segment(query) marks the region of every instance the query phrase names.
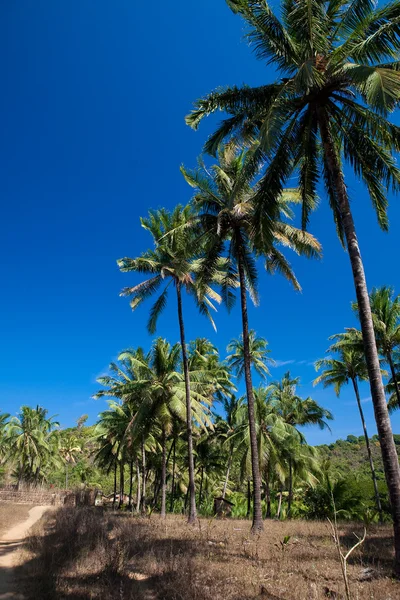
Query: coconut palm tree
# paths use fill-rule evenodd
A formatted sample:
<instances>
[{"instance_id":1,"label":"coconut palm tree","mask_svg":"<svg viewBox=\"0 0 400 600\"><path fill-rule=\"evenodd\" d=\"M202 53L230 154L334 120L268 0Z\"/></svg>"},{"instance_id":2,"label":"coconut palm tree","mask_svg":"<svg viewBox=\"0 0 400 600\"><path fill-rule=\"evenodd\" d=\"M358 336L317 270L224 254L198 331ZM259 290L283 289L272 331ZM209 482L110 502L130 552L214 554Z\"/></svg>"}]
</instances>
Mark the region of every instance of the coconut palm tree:
<instances>
[{"instance_id":1,"label":"coconut palm tree","mask_svg":"<svg viewBox=\"0 0 400 600\"><path fill-rule=\"evenodd\" d=\"M252 367L261 378L265 379L270 373L268 365L275 365L274 360L268 356L271 352L268 348L268 343L266 339L258 336L252 328L249 332L249 350L251 363ZM243 334L241 334L238 339L234 339L230 341L227 347L227 351L229 354L226 359L229 367L236 375L240 380L244 375L245 364L244 357L244 351Z\"/></svg>"},{"instance_id":2,"label":"coconut palm tree","mask_svg":"<svg viewBox=\"0 0 400 600\"><path fill-rule=\"evenodd\" d=\"M286 246L298 253L308 256L317 256L321 247L314 237L290 225L287 221L293 216L290 205L296 198L296 194L288 191L277 200L280 209L273 220L269 219L270 236L264 237L261 244L258 233L262 224L255 211L254 198L259 190L256 181L258 143L249 150L238 152L233 144L226 144L218 149L218 163L207 169L201 162L198 170L181 169L186 180L195 190L192 202L196 216L193 222L201 226L205 252L200 279L205 282L215 280L220 261L224 259L225 274L221 280L221 295L229 310L235 299L233 291L238 277L240 289L244 367L252 454L252 467L254 506L252 531L262 530L263 526L261 507L261 498L259 462L255 424L253 388L252 384L250 343L247 304L247 293L254 303L258 304L257 283L257 256L262 256L268 272L280 271L297 289L301 288L287 260L279 247Z\"/></svg>"},{"instance_id":3,"label":"coconut palm tree","mask_svg":"<svg viewBox=\"0 0 400 600\"><path fill-rule=\"evenodd\" d=\"M150 278L132 287L124 288L120 295L131 297L131 307L134 311L142 302L157 293L162 286L163 290L151 308L148 326L149 333L155 333L158 318L166 306L169 288L172 284L176 292L178 320L179 324L186 397L186 418L188 453L190 505L188 523L194 523L196 518L195 481L193 451L192 416L189 371L182 304L182 289L192 296L200 312L208 317L213 324L210 309L215 309L213 302L219 302L220 298L208 284L199 285L196 279L196 273L198 266L196 259L201 251L198 234L192 226L188 226L191 216L191 208L178 206L171 213L164 209L150 212L147 219L141 218L141 225L151 234L155 246L153 250L148 250L136 259L126 258L118 259L117 264L122 272L134 272L150 275Z\"/></svg>"},{"instance_id":4,"label":"coconut palm tree","mask_svg":"<svg viewBox=\"0 0 400 600\"><path fill-rule=\"evenodd\" d=\"M7 454L15 463L19 486L23 484L36 486L43 482L45 475L44 471L47 466L58 466L58 424L53 417L49 417L47 410L39 406L33 408L23 405L19 414L10 418L6 431L6 440Z\"/></svg>"},{"instance_id":5,"label":"coconut palm tree","mask_svg":"<svg viewBox=\"0 0 400 600\"><path fill-rule=\"evenodd\" d=\"M376 340L378 349L388 364L390 369L393 391L396 397L398 407L400 408L400 390L395 365L394 352L400 347L400 296L395 296L393 287L384 286L379 288L373 288L369 295L373 321ZM354 303L353 308L358 314L358 304Z\"/></svg>"},{"instance_id":6,"label":"coconut palm tree","mask_svg":"<svg viewBox=\"0 0 400 600\"><path fill-rule=\"evenodd\" d=\"M297 387L300 382L299 378L292 378L289 371L284 374L281 381L272 382L267 389L272 406L274 411L284 422L297 430L301 439L303 437L297 428L312 425L316 425L321 429L329 428L327 421L334 419L330 411L320 406L316 401L309 397L305 399L301 398L297 393ZM292 471L294 454L288 458L289 470L289 485L288 512L290 515L290 508L292 504L293 484Z\"/></svg>"},{"instance_id":7,"label":"coconut palm tree","mask_svg":"<svg viewBox=\"0 0 400 600\"><path fill-rule=\"evenodd\" d=\"M380 519L382 522L382 509L370 444L361 402L358 382L368 380L368 372L363 352L353 347L342 347L336 348L331 346L328 352L336 351L336 356L324 358L316 361L315 366L317 371L322 370L322 372L314 381L314 385L322 383L324 388L333 386L336 394L339 397L342 387L350 381L352 382L362 424L369 462L374 489L376 504Z\"/></svg>"},{"instance_id":8,"label":"coconut palm tree","mask_svg":"<svg viewBox=\"0 0 400 600\"><path fill-rule=\"evenodd\" d=\"M136 351L124 351L118 356L119 360L132 363L132 371L137 369L140 376L136 380L125 385L125 394L136 393L141 394L142 400L139 405L131 425L131 434L134 439L150 432L154 424L161 429L161 446L162 452L161 475L161 517L165 518L166 510L167 440L173 429L174 420L185 421L186 414L185 389L185 382L180 368L181 360L181 349L180 344L170 345L165 339L157 338L154 343L146 361L138 359ZM208 392L209 381L204 381L203 376L198 383L193 372L189 372L191 376L191 418L204 427L212 427L208 405L211 403Z\"/></svg>"},{"instance_id":9,"label":"coconut palm tree","mask_svg":"<svg viewBox=\"0 0 400 600\"><path fill-rule=\"evenodd\" d=\"M228 115L208 141L205 149L214 155L222 140L234 136L242 145L259 139L261 152L265 155L268 165L261 182L258 197L258 213L275 219L278 195L291 173L298 173L303 206L302 219L304 229L311 211L316 205L317 182L322 175L340 239L348 251L354 279L372 397L394 521L396 558L395 571L400 577L400 471L384 391L365 274L344 176L343 163L348 163L367 188L380 225L385 231L388 227L386 190L390 187L397 192L400 182L400 172L393 157L400 147L400 128L388 121L388 114L397 106L400 95L400 76L398 58L400 47L400 3L396 1L380 7L369 0L361 0L352 3L314 0L284 0L280 16L276 14L265 0L226 0L233 11L241 15L249 27L248 39L253 45L257 57L276 68L278 76L275 82L257 87L244 86L221 89L196 102L194 110L187 118L187 123L196 129L202 118L218 110L224 111ZM268 235L268 219L263 235Z\"/></svg>"},{"instance_id":10,"label":"coconut palm tree","mask_svg":"<svg viewBox=\"0 0 400 600\"><path fill-rule=\"evenodd\" d=\"M240 406L241 402L233 393L221 399L221 403L225 414L224 418L219 415L215 415L215 427L216 433L228 446L228 459L224 481L222 494L222 498L225 498L228 486L230 473L236 446L235 441L235 436L238 425L237 414L238 407Z\"/></svg>"},{"instance_id":11,"label":"coconut palm tree","mask_svg":"<svg viewBox=\"0 0 400 600\"><path fill-rule=\"evenodd\" d=\"M61 434L60 438L60 442L59 451L62 458L65 464L65 489L68 490L68 476L69 464L76 464L76 458L82 450L82 449L76 436L71 432L66 431Z\"/></svg>"}]
</instances>

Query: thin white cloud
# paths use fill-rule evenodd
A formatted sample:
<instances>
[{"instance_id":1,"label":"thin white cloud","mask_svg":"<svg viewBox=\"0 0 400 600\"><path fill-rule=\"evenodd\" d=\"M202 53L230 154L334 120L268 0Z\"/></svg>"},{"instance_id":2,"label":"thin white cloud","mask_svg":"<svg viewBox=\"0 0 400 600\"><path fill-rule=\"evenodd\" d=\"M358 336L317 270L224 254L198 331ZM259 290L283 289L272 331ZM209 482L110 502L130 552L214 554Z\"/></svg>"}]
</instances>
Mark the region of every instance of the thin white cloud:
<instances>
[{"instance_id":1,"label":"thin white cloud","mask_svg":"<svg viewBox=\"0 0 400 600\"><path fill-rule=\"evenodd\" d=\"M281 367L286 365L293 364L296 362L294 359L283 361L274 359L275 364L271 366L280 367Z\"/></svg>"},{"instance_id":2,"label":"thin white cloud","mask_svg":"<svg viewBox=\"0 0 400 600\"><path fill-rule=\"evenodd\" d=\"M361 399L361 403L364 404L364 403L368 403L372 402L372 398L373 397L369 396L363 399Z\"/></svg>"}]
</instances>

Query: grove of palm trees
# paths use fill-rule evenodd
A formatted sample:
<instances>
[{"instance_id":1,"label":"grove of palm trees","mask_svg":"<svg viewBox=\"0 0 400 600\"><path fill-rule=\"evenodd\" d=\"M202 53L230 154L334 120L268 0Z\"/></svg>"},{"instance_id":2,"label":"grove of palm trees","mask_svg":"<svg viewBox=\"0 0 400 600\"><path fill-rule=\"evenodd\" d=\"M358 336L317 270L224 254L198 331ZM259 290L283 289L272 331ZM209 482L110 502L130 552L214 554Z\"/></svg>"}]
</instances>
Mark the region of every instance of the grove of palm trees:
<instances>
[{"instance_id":1,"label":"grove of palm trees","mask_svg":"<svg viewBox=\"0 0 400 600\"><path fill-rule=\"evenodd\" d=\"M2 483L20 490L41 489L96 490L99 507L66 509L47 517L41 533L32 538L29 552L40 558L33 595L44 598L150 598L181 599L257 598L395 598L400 596L400 438L392 429L391 417L400 407L400 297L389 280L370 288L360 248L353 202L353 181L358 182L359 203L371 203L381 230L389 231L388 198L400 190L400 171L396 163L400 144L400 129L394 121L400 98L400 1L379 5L368 0L284 0L270 5L264 0L225 0L237 20L241 20L246 44L265 68L265 81L254 87L245 82L246 73L238 73L238 85L220 87L193 101L185 123L194 130L213 127L203 148L180 168L186 187L186 199L173 204L159 177L160 202L169 208L155 207L131 224L133 235L144 230L148 244L126 256L114 258L126 286L112 291L133 309L129 318L138 331L146 329L150 341L123 347L98 379L95 399L109 404L89 426L84 415L74 427L63 428L39 400L35 408L24 404L17 414L0 413L0 454ZM323 203L330 206L337 235L337 253L347 252L353 285L349 290L348 320L325 341L326 353L313 360L313 394L304 393L305 384L292 363L280 377L275 376L277 361L268 326L279 300L277 278L293 289L290 310L294 312L303 284L294 265L322 260L324 245L312 232L313 215ZM360 422L349 422L346 437L329 444L312 445L307 442L309 432L330 430L336 415L320 400L322 391L332 389L339 407L346 389L352 393ZM230 340L224 347L209 340L228 313ZM72 580L86 571L89 558L96 564L95 547L99 563L79 593ZM159 335L160 324L168 316L179 337ZM332 276L332 299L343 280L340 271ZM366 403L373 402L373 432L365 415ZM61 537L52 559L51 531ZM193 71L207 69L200 59ZM259 294L264 281L268 293ZM368 385L370 398L362 395Z\"/></svg>"}]
</instances>

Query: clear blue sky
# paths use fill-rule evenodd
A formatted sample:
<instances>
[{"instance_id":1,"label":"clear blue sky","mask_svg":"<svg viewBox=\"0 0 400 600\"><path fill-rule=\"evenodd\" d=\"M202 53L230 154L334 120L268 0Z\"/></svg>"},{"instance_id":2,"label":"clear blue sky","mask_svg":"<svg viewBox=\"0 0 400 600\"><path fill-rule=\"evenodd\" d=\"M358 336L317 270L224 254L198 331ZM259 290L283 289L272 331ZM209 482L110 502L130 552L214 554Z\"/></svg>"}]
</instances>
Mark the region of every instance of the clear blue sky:
<instances>
[{"instance_id":1,"label":"clear blue sky","mask_svg":"<svg viewBox=\"0 0 400 600\"><path fill-rule=\"evenodd\" d=\"M0 298L0 409L15 414L22 404L42 404L58 415L63 425L70 425L85 412L93 422L106 403L90 399L97 388L96 377L105 371L110 360L124 347L151 344L146 331L147 307L131 313L127 300L118 297L120 289L134 280L130 275L118 273L116 258L136 255L148 247L150 240L138 221L150 208L188 202L191 193L178 171L181 163L193 166L204 141L218 119L210 119L195 133L183 123L193 100L220 85L267 82L274 74L254 58L242 39L244 29L241 19L232 15L222 0L155 2L151 5L124 0L72 0L64 3L51 0L3 0L0 5L0 72L2 87L0 98L0 187L1 201L0 272L2 291ZM261 273L260 282L261 306L250 310L250 325L269 340L272 354L280 366L273 369L273 377L280 377L288 368L302 379L301 394L310 394L336 414L331 434L308 429L307 437L311 443L329 442L350 433L361 435L359 416L350 388L337 400L332 390L312 389L313 361L324 355L328 336L356 323L349 307L354 295L349 260L337 241L331 217L324 198L309 227L324 245L323 261L292 260L304 291L297 295L284 280ZM400 218L399 199L390 199L391 234L379 232L366 192L353 178L348 179L369 286L391 284L400 292L400 275L397 265ZM198 316L189 301L184 304L188 338L207 335L224 352L229 339L241 333L238 306L229 316L222 308L217 316L218 334ZM158 333L174 342L179 338L173 304L161 319ZM374 434L375 430L368 386L362 389L368 428ZM393 417L394 431L400 431L400 414Z\"/></svg>"}]
</instances>

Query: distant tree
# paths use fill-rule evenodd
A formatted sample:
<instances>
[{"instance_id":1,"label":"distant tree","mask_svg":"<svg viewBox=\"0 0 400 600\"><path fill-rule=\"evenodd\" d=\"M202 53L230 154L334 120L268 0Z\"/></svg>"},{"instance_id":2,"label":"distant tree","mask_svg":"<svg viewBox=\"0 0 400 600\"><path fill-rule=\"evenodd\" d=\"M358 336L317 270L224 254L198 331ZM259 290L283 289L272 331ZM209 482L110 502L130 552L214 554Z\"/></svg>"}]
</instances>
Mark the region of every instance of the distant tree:
<instances>
[{"instance_id":1,"label":"distant tree","mask_svg":"<svg viewBox=\"0 0 400 600\"><path fill-rule=\"evenodd\" d=\"M59 462L58 442L59 438L58 431L59 424L52 417L48 417L48 411L40 406L33 408L22 406L19 414L10 418L7 425L6 436L7 456L15 464L18 487L22 484L30 486L36 486L44 482L47 472Z\"/></svg>"},{"instance_id":2,"label":"distant tree","mask_svg":"<svg viewBox=\"0 0 400 600\"><path fill-rule=\"evenodd\" d=\"M294 428L300 433L297 428L301 426L317 425L321 429L329 428L327 421L334 419L330 411L322 407L314 400L310 397L303 399L297 393L297 387L300 382L300 378L292 378L289 371L284 374L280 381L273 382L267 387L274 412L281 418L283 422ZM289 473L288 517L290 514L293 497L293 483L292 470L296 455L295 451L288 455Z\"/></svg>"},{"instance_id":3,"label":"distant tree","mask_svg":"<svg viewBox=\"0 0 400 600\"><path fill-rule=\"evenodd\" d=\"M266 339L258 336L254 330L249 330L249 350L251 366L262 379L271 374L267 365L275 365L274 360L268 356L271 352L268 348L268 343ZM228 355L226 359L229 367L236 375L240 379L244 376L245 368L243 334L241 334L238 339L234 339L229 342L227 349Z\"/></svg>"},{"instance_id":4,"label":"distant tree","mask_svg":"<svg viewBox=\"0 0 400 600\"><path fill-rule=\"evenodd\" d=\"M177 307L186 395L186 418L188 453L190 507L188 521L193 524L196 520L195 480L194 469L191 398L188 359L182 305L182 291L186 291L194 300L200 312L208 317L213 324L210 309L215 309L213 302L220 302L220 298L208 284L199 285L196 278L198 263L196 259L201 251L201 245L194 229L190 226L191 208L178 206L171 213L164 209L150 212L149 217L141 220L142 226L151 234L155 246L153 250L148 250L136 259L126 258L118 259L117 264L122 272L135 272L150 275L150 278L132 287L125 287L120 295L130 297L133 311L145 300L155 295L163 285L163 289L150 311L148 329L151 334L155 332L158 318L166 306L169 286L172 284L176 291Z\"/></svg>"},{"instance_id":5,"label":"distant tree","mask_svg":"<svg viewBox=\"0 0 400 600\"><path fill-rule=\"evenodd\" d=\"M337 340L335 344L328 349L328 352L336 354L336 358L326 358L318 360L315 365L317 371L321 370L323 371L314 381L314 385L321 383L326 387L333 386L337 396L339 396L342 387L351 381L352 383L362 423L374 489L377 509L382 522L382 509L370 444L363 411L359 391L358 380L368 380L368 372L364 353L356 348L352 343L354 336L352 332L332 337ZM350 343L346 346L346 335Z\"/></svg>"}]
</instances>

